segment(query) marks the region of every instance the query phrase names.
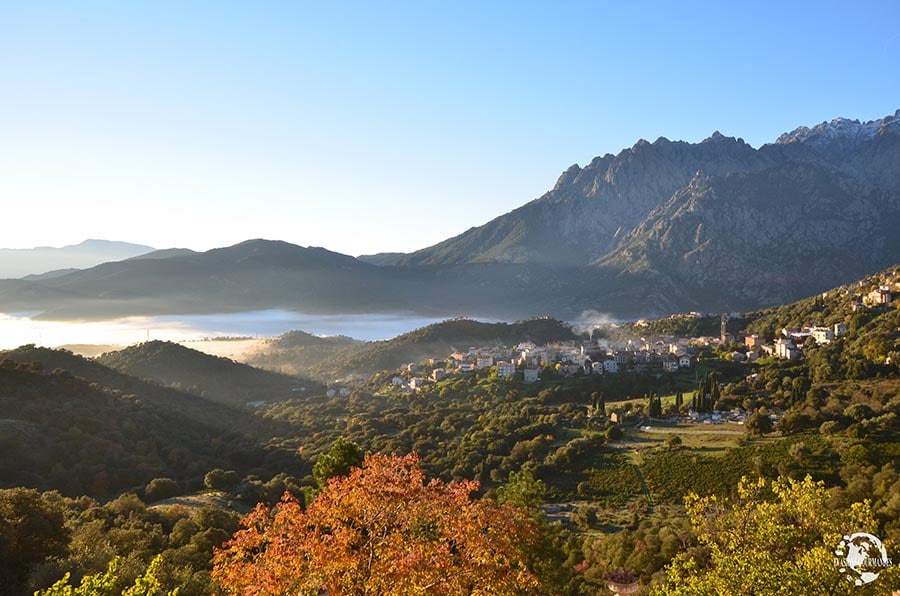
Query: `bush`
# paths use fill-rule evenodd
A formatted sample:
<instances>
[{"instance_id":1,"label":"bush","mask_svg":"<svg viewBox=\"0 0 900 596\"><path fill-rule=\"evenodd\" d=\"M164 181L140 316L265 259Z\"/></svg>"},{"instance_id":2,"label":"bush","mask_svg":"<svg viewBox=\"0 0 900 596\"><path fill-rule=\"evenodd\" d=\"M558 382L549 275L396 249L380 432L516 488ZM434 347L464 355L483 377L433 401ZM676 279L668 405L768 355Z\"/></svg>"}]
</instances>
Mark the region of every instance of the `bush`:
<instances>
[{"instance_id":1,"label":"bush","mask_svg":"<svg viewBox=\"0 0 900 596\"><path fill-rule=\"evenodd\" d=\"M174 480L170 478L157 478L150 481L147 485L144 491L144 500L149 503L162 500L179 495L182 491L180 485Z\"/></svg>"},{"instance_id":2,"label":"bush","mask_svg":"<svg viewBox=\"0 0 900 596\"><path fill-rule=\"evenodd\" d=\"M680 447L682 444L682 439L677 435L671 435L666 439L665 443L668 448L672 449Z\"/></svg>"},{"instance_id":3,"label":"bush","mask_svg":"<svg viewBox=\"0 0 900 596\"><path fill-rule=\"evenodd\" d=\"M624 434L620 427L617 425L611 426L606 430L606 437L607 441L611 442L622 438Z\"/></svg>"}]
</instances>

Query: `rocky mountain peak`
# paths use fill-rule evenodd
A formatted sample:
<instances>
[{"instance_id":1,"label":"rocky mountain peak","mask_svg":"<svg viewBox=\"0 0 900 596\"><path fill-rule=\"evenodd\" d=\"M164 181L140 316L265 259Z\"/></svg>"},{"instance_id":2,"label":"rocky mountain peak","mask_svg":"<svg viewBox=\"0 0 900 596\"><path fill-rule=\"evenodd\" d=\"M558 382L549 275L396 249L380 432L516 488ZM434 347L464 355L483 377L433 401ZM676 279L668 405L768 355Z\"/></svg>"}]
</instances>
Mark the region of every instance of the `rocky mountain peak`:
<instances>
[{"instance_id":1,"label":"rocky mountain peak","mask_svg":"<svg viewBox=\"0 0 900 596\"><path fill-rule=\"evenodd\" d=\"M817 146L822 146L830 144L838 144L844 146L856 146L872 140L878 136L890 133L900 134L900 109L893 114L883 118L864 122L854 119L838 117L828 122L824 121L812 127L801 126L788 133L781 134L776 140L775 144L786 145L796 143L805 143Z\"/></svg>"}]
</instances>

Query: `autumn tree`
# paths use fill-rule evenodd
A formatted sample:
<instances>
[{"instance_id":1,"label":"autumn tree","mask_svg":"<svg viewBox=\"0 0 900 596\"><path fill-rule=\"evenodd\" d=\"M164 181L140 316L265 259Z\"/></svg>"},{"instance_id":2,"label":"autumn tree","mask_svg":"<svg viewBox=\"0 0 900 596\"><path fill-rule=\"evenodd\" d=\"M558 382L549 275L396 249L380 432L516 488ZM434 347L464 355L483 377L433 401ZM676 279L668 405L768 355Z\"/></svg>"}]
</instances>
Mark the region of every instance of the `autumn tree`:
<instances>
[{"instance_id":1,"label":"autumn tree","mask_svg":"<svg viewBox=\"0 0 900 596\"><path fill-rule=\"evenodd\" d=\"M479 485L473 481L445 483L435 479L427 483L416 455L403 456L371 455L347 476L333 477L306 510L288 495L273 510L260 505L242 521L243 528L215 554L213 574L227 594L263 596L281 594L318 594L323 587L330 595L405 594L523 594L536 591L540 585L534 573L523 562L540 537L536 525L521 510L486 499L474 500L469 496Z\"/></svg>"}]
</instances>

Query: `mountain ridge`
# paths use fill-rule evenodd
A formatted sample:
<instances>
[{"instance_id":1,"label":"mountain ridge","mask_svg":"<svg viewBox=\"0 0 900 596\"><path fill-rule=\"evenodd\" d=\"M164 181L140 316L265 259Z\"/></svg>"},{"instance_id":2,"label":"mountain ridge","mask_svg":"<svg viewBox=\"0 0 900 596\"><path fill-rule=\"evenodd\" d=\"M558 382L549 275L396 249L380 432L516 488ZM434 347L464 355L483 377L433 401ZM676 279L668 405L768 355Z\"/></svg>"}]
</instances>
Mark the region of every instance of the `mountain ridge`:
<instances>
[{"instance_id":1,"label":"mountain ridge","mask_svg":"<svg viewBox=\"0 0 900 596\"><path fill-rule=\"evenodd\" d=\"M413 253L368 255L356 258L317 247L303 247L281 241L255 239L210 251L101 264L86 270L28 280L0 280L0 311L43 311L44 318L103 317L139 314L187 314L282 308L311 313L368 313L403 312L445 317L468 316L515 319L544 313L570 319L591 308L622 318L650 317L674 311L751 309L789 301L871 273L900 260L900 242L894 239L900 213L900 110L893 115L863 123L842 118L808 128L801 126L756 150L741 139L715 132L699 143L640 139L631 147L566 169L549 192L483 225Z\"/></svg>"},{"instance_id":2,"label":"mountain ridge","mask_svg":"<svg viewBox=\"0 0 900 596\"><path fill-rule=\"evenodd\" d=\"M80 243L61 247L42 246L22 249L0 248L0 279L21 278L25 276L38 276L50 272L67 269L81 269L93 266L104 262L121 260L155 251L153 247L126 242L95 239L87 239Z\"/></svg>"}]
</instances>

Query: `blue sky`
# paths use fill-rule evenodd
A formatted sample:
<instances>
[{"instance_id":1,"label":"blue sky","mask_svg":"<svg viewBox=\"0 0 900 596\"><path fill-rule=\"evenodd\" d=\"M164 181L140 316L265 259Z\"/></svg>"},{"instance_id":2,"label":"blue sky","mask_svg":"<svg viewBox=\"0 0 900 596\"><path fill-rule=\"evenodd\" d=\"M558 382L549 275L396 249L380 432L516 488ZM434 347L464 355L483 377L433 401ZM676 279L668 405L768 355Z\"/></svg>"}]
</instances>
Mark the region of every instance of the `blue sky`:
<instances>
[{"instance_id":1,"label":"blue sky","mask_svg":"<svg viewBox=\"0 0 900 596\"><path fill-rule=\"evenodd\" d=\"M546 2L53 2L0 0L0 192L4 210L0 247L59 246L91 237L204 250L262 236L354 254L419 249L481 224L545 193L566 167L661 136L695 142L717 130L759 146L787 130L840 116L869 120L893 113L900 105L900 3L892 2Z\"/></svg>"}]
</instances>

